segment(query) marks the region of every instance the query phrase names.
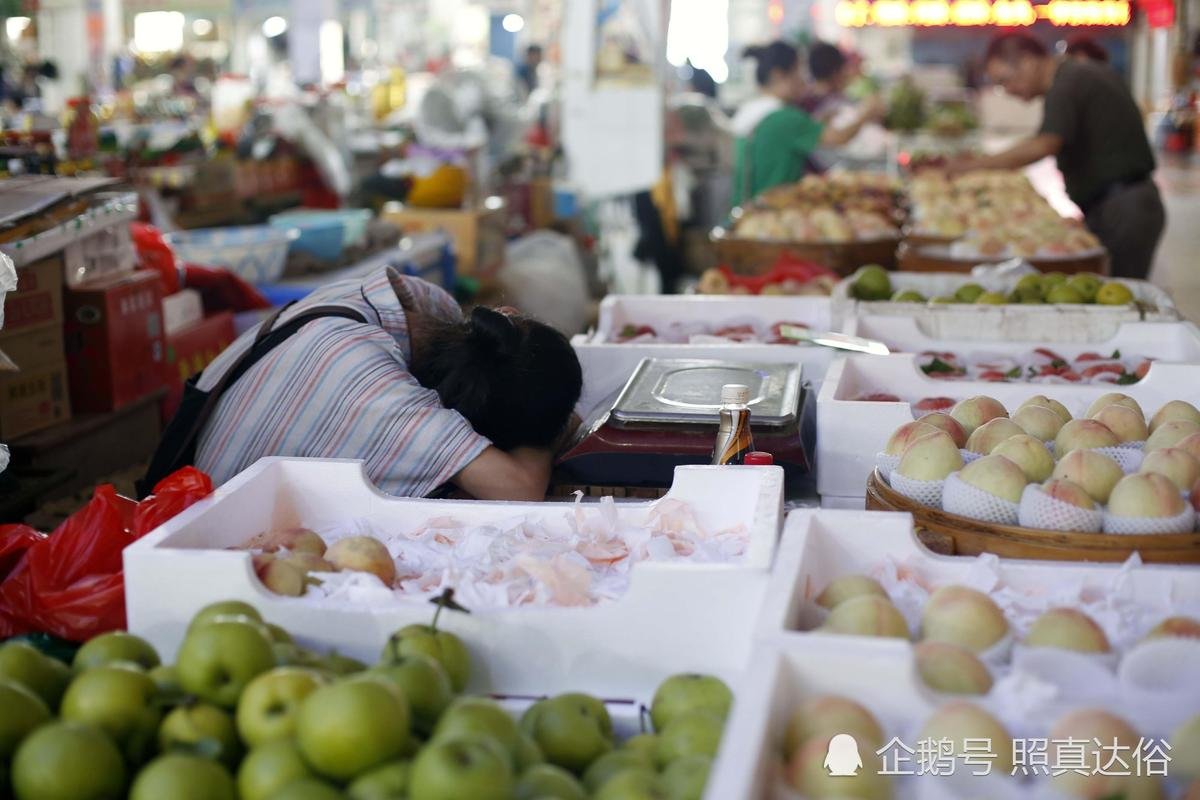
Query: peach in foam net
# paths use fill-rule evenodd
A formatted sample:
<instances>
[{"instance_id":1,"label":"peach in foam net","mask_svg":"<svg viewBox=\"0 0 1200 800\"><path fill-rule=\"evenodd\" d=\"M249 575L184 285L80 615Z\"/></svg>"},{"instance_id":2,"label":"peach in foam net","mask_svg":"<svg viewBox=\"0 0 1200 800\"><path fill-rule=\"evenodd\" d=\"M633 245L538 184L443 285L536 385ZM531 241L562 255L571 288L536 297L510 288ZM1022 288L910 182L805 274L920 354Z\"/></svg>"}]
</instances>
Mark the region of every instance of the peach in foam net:
<instances>
[{"instance_id":1,"label":"peach in foam net","mask_svg":"<svg viewBox=\"0 0 1200 800\"><path fill-rule=\"evenodd\" d=\"M883 451L889 455L900 456L908 446L916 439L925 434L932 433L939 429L919 421L914 421L903 425L890 436Z\"/></svg>"},{"instance_id":2,"label":"peach in foam net","mask_svg":"<svg viewBox=\"0 0 1200 800\"><path fill-rule=\"evenodd\" d=\"M1058 413L1044 406L1032 405L1022 406L1011 418L1027 434L1044 441L1052 441L1066 421Z\"/></svg>"},{"instance_id":3,"label":"peach in foam net","mask_svg":"<svg viewBox=\"0 0 1200 800\"><path fill-rule=\"evenodd\" d=\"M985 423L974 431L968 439L966 450L986 456L997 445L1007 439L1017 435L1021 435L1025 432L1018 425L1008 418L998 417Z\"/></svg>"},{"instance_id":4,"label":"peach in foam net","mask_svg":"<svg viewBox=\"0 0 1200 800\"><path fill-rule=\"evenodd\" d=\"M1051 475L1055 466L1054 458L1041 440L1026 434L1021 434L1009 438L1001 442L992 450L990 454L1002 456L1010 460L1020 468L1029 482L1039 482L1047 480Z\"/></svg>"},{"instance_id":5,"label":"peach in foam net","mask_svg":"<svg viewBox=\"0 0 1200 800\"><path fill-rule=\"evenodd\" d=\"M1171 420L1161 424L1150 434L1145 443L1144 450L1148 452L1157 449L1176 446L1185 439L1193 434L1200 433L1200 424L1187 420Z\"/></svg>"},{"instance_id":6,"label":"peach in foam net","mask_svg":"<svg viewBox=\"0 0 1200 800\"><path fill-rule=\"evenodd\" d=\"M1149 434L1145 419L1140 410L1135 410L1123 405L1113 404L1102 408L1093 418L1110 429L1120 442L1136 442L1145 441Z\"/></svg>"},{"instance_id":7,"label":"peach in foam net","mask_svg":"<svg viewBox=\"0 0 1200 800\"><path fill-rule=\"evenodd\" d=\"M1034 395L1023 402L1019 408L1024 408L1028 406L1041 406L1049 409L1055 412L1060 418L1063 423L1069 422L1073 417L1069 410L1060 402L1045 395Z\"/></svg>"},{"instance_id":8,"label":"peach in foam net","mask_svg":"<svg viewBox=\"0 0 1200 800\"><path fill-rule=\"evenodd\" d=\"M1134 518L1143 517L1153 518L1174 517L1184 512L1187 505L1175 484L1162 475L1154 473L1137 473L1123 477L1113 489L1109 498L1107 510L1113 516Z\"/></svg>"},{"instance_id":9,"label":"peach in foam net","mask_svg":"<svg viewBox=\"0 0 1200 800\"><path fill-rule=\"evenodd\" d=\"M958 447L964 448L968 437L964 428L955 419L945 412L931 412L920 417L917 421L941 429L951 436Z\"/></svg>"},{"instance_id":10,"label":"peach in foam net","mask_svg":"<svg viewBox=\"0 0 1200 800\"><path fill-rule=\"evenodd\" d=\"M989 455L975 460L961 469L958 473L959 480L995 497L1017 504L1028 481L1020 466L1001 455Z\"/></svg>"},{"instance_id":11,"label":"peach in foam net","mask_svg":"<svg viewBox=\"0 0 1200 800\"><path fill-rule=\"evenodd\" d=\"M961 453L950 436L941 430L920 436L906 448L896 468L897 473L913 480L930 481L942 481L951 473L962 467L963 461Z\"/></svg>"},{"instance_id":12,"label":"peach in foam net","mask_svg":"<svg viewBox=\"0 0 1200 800\"><path fill-rule=\"evenodd\" d=\"M993 398L986 396L974 396L960 401L953 406L950 411L950 416L960 423L969 436L976 429L992 419L1009 416L1007 411L1001 403Z\"/></svg>"},{"instance_id":13,"label":"peach in foam net","mask_svg":"<svg viewBox=\"0 0 1200 800\"><path fill-rule=\"evenodd\" d=\"M1116 446L1119 442L1115 434L1102 423L1091 419L1079 419L1070 421L1064 425L1055 438L1055 455L1060 459L1072 451L1083 449L1093 449Z\"/></svg>"},{"instance_id":14,"label":"peach in foam net","mask_svg":"<svg viewBox=\"0 0 1200 800\"><path fill-rule=\"evenodd\" d=\"M1180 400L1172 400L1165 404L1155 412L1149 423L1149 430L1153 432L1164 423L1170 421L1187 421L1200 425L1200 410L1190 403Z\"/></svg>"},{"instance_id":15,"label":"peach in foam net","mask_svg":"<svg viewBox=\"0 0 1200 800\"><path fill-rule=\"evenodd\" d=\"M1126 407L1136 412L1144 418L1144 413L1135 399L1126 394L1117 392L1113 392L1104 394L1090 405L1085 416L1089 418L1095 418L1100 411L1108 406L1115 405Z\"/></svg>"},{"instance_id":16,"label":"peach in foam net","mask_svg":"<svg viewBox=\"0 0 1200 800\"><path fill-rule=\"evenodd\" d=\"M1113 488L1125 475L1115 460L1106 455L1091 450L1077 450L1069 453L1058 461L1052 474L1052 478L1067 480L1081 487L1098 503L1106 503Z\"/></svg>"},{"instance_id":17,"label":"peach in foam net","mask_svg":"<svg viewBox=\"0 0 1200 800\"><path fill-rule=\"evenodd\" d=\"M1200 477L1200 460L1182 448L1162 448L1146 453L1138 471L1142 473L1154 473L1162 475L1172 481L1180 491L1188 491Z\"/></svg>"}]
</instances>

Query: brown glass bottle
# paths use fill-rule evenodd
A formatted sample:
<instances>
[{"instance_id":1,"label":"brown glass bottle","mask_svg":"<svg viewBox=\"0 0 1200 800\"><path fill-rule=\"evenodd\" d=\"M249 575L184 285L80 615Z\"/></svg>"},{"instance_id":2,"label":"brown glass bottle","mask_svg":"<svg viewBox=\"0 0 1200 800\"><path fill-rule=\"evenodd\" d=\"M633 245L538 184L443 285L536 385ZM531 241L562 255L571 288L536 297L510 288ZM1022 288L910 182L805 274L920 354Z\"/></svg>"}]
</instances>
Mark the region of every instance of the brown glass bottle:
<instances>
[{"instance_id":1,"label":"brown glass bottle","mask_svg":"<svg viewBox=\"0 0 1200 800\"><path fill-rule=\"evenodd\" d=\"M749 387L737 384L728 384L722 387L719 426L715 445L710 463L714 465L740 465L744 463L745 456L755 449L750 426L750 412L748 404L750 397Z\"/></svg>"}]
</instances>

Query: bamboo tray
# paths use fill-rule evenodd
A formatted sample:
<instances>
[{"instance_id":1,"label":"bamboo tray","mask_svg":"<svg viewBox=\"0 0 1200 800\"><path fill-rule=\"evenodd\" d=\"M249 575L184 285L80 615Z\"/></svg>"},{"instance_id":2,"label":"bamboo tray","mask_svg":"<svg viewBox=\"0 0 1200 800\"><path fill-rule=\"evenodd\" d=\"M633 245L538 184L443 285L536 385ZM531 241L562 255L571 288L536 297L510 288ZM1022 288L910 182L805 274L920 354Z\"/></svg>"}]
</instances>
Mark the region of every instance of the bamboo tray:
<instances>
[{"instance_id":1,"label":"bamboo tray","mask_svg":"<svg viewBox=\"0 0 1200 800\"><path fill-rule=\"evenodd\" d=\"M820 264L843 276L850 275L863 265L878 264L887 269L895 269L897 264L897 248L900 242L900 236L879 239L844 242L812 242L761 240L738 238L724 228L715 228L710 235L719 264L726 265L737 274L756 275L766 272L784 255Z\"/></svg>"},{"instance_id":2,"label":"bamboo tray","mask_svg":"<svg viewBox=\"0 0 1200 800\"><path fill-rule=\"evenodd\" d=\"M1002 557L1038 560L1122 562L1137 552L1146 563L1200 563L1200 534L1124 535L1061 532L991 524L930 508L910 499L892 489L875 469L868 479L866 490L866 509L876 511L900 511L912 514L916 536L931 551L945 555L973 556L988 552Z\"/></svg>"},{"instance_id":3,"label":"bamboo tray","mask_svg":"<svg viewBox=\"0 0 1200 800\"><path fill-rule=\"evenodd\" d=\"M1006 257L965 259L953 258L931 251L937 244L916 244L910 240L901 244L898 250L898 269L903 271L924 272L948 272L969 273L973 267L982 264L999 263L1010 259ZM1109 270L1109 261L1107 253L1097 253L1092 255L1068 258L1029 258L1024 260L1042 272L1059 272L1070 274L1083 272L1107 275Z\"/></svg>"}]
</instances>

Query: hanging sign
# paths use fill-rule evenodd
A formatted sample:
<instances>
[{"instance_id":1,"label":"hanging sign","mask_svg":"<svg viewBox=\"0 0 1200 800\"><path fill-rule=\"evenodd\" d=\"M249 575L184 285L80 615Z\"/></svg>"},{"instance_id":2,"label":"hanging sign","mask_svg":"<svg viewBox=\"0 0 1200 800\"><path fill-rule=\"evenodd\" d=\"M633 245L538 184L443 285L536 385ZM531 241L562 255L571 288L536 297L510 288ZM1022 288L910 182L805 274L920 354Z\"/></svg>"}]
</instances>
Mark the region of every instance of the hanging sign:
<instances>
[{"instance_id":1,"label":"hanging sign","mask_svg":"<svg viewBox=\"0 0 1200 800\"><path fill-rule=\"evenodd\" d=\"M1043 20L1059 27L1112 27L1128 25L1132 16L1131 0L1052 0L1037 4L1024 0L840 0L835 8L835 19L841 27L856 28L873 26L890 27L908 26L921 27L978 27L983 26L1026 27Z\"/></svg>"}]
</instances>

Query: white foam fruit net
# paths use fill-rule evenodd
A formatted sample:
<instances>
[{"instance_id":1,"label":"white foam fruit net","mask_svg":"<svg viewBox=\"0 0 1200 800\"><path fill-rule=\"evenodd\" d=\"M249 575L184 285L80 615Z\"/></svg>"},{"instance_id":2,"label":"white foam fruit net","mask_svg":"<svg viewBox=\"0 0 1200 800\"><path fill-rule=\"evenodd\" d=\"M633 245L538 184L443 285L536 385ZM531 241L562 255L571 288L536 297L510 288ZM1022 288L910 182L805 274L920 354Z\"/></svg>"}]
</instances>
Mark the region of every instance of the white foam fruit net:
<instances>
[{"instance_id":1,"label":"white foam fruit net","mask_svg":"<svg viewBox=\"0 0 1200 800\"><path fill-rule=\"evenodd\" d=\"M968 450L964 448L960 448L959 451L962 457L964 465L968 464L978 459L983 457L984 454L977 453Z\"/></svg>"},{"instance_id":2,"label":"white foam fruit net","mask_svg":"<svg viewBox=\"0 0 1200 800\"><path fill-rule=\"evenodd\" d=\"M1038 529L1071 532L1101 532L1103 525L1103 513L1097 509L1084 509L1050 496L1039 485L1031 484L1025 487L1019 506L1019 524L1023 527Z\"/></svg>"},{"instance_id":3,"label":"white foam fruit net","mask_svg":"<svg viewBox=\"0 0 1200 800\"><path fill-rule=\"evenodd\" d=\"M928 481L909 478L897 472L893 472L889 482L892 488L906 497L929 507L941 509L944 481Z\"/></svg>"},{"instance_id":4,"label":"white foam fruit net","mask_svg":"<svg viewBox=\"0 0 1200 800\"><path fill-rule=\"evenodd\" d=\"M1144 458L1142 448L1131 446L1136 443L1126 443L1119 446L1094 448L1095 452L1112 458L1120 467L1125 474L1131 474L1137 472Z\"/></svg>"},{"instance_id":5,"label":"white foam fruit net","mask_svg":"<svg viewBox=\"0 0 1200 800\"><path fill-rule=\"evenodd\" d=\"M971 485L960 479L957 473L953 473L946 480L942 496L942 506L945 511L981 521L997 524L1010 525L1018 524L1019 504L1002 499Z\"/></svg>"},{"instance_id":6,"label":"white foam fruit net","mask_svg":"<svg viewBox=\"0 0 1200 800\"><path fill-rule=\"evenodd\" d=\"M1104 514L1103 529L1105 533L1123 535L1150 534L1176 534L1192 532L1195 524L1195 513L1191 507L1187 507L1180 514L1169 517L1129 517L1117 516L1107 512Z\"/></svg>"},{"instance_id":7,"label":"white foam fruit net","mask_svg":"<svg viewBox=\"0 0 1200 800\"><path fill-rule=\"evenodd\" d=\"M900 456L888 454L884 452L879 452L876 456L876 466L884 479L890 482L893 470L897 467L900 460Z\"/></svg>"}]
</instances>

